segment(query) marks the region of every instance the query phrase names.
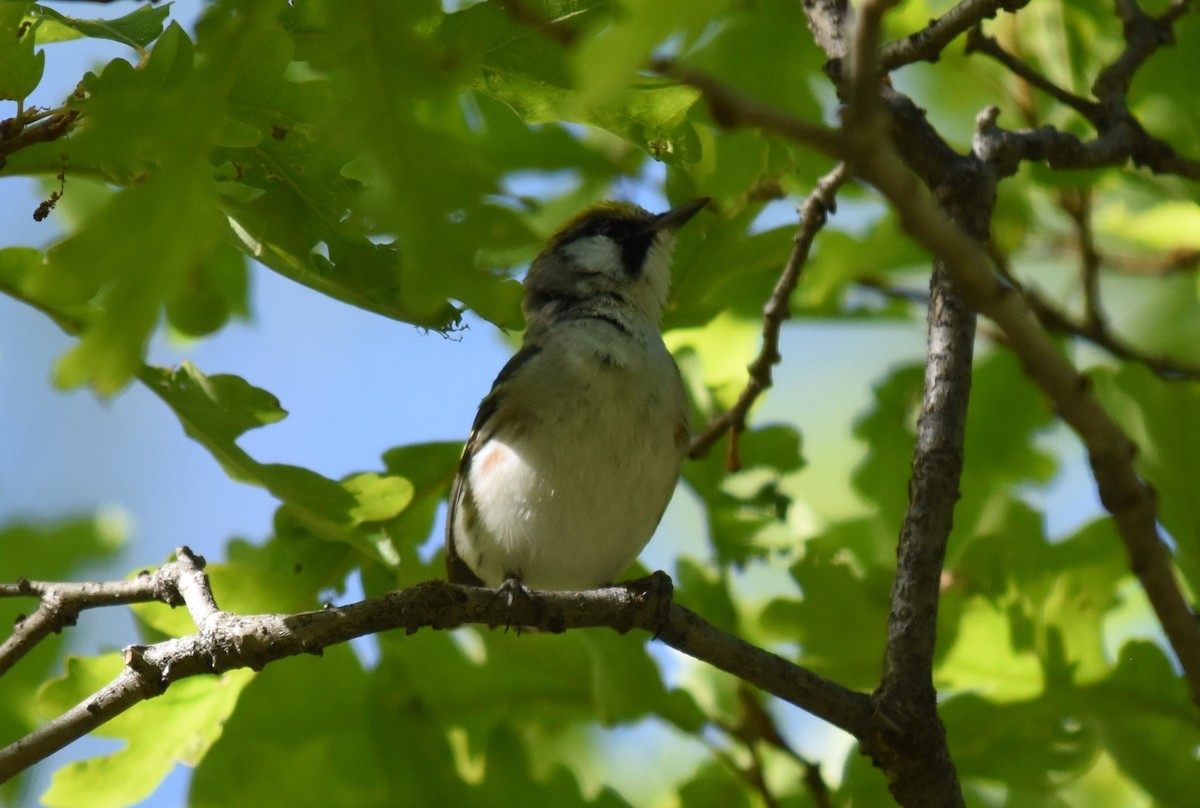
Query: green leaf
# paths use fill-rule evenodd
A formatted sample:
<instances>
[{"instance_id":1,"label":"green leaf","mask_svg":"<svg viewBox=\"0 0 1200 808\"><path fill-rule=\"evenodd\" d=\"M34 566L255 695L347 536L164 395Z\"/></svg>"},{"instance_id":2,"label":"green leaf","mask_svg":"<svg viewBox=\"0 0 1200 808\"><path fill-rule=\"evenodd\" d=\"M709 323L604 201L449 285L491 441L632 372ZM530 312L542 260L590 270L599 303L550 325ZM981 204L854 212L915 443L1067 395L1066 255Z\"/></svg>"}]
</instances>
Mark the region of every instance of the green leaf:
<instances>
[{"instance_id":1,"label":"green leaf","mask_svg":"<svg viewBox=\"0 0 1200 808\"><path fill-rule=\"evenodd\" d=\"M682 32L687 36L694 36L701 31L730 4L725 0L624 0L619 13L614 14L611 24L596 28L595 33L575 48L572 63L583 104L601 103L617 98L635 72L641 70L653 50L672 33Z\"/></svg>"},{"instance_id":2,"label":"green leaf","mask_svg":"<svg viewBox=\"0 0 1200 808\"><path fill-rule=\"evenodd\" d=\"M939 714L944 722L951 747L957 750L956 763L961 776L1003 782L1015 790L1042 794L1051 793L1067 782L1080 776L1093 765L1100 750L1099 738L1090 728L1075 721L1068 721L1060 716L1061 706L1053 701L1039 700L999 704L980 695L969 694L950 699L939 707Z\"/></svg>"},{"instance_id":3,"label":"green leaf","mask_svg":"<svg viewBox=\"0 0 1200 808\"><path fill-rule=\"evenodd\" d=\"M853 482L856 490L866 499L877 504L879 518L883 523L898 526L902 523L908 504L908 485L916 436L916 419L922 396L923 368L911 365L894 370L885 381L876 385L874 391L875 402L870 412L859 419L854 428L854 435L869 447L868 454L854 474Z\"/></svg>"},{"instance_id":4,"label":"green leaf","mask_svg":"<svg viewBox=\"0 0 1200 808\"><path fill-rule=\"evenodd\" d=\"M436 559L437 572L431 571L429 565L422 563L418 555L418 548L429 538L438 510L444 502L457 471L462 451L462 442L452 442L417 444L389 449L383 456L384 466L388 473L407 479L413 486L412 500L405 509L384 524L383 529L393 539L402 561L396 572L399 577L387 579L384 585L387 589L414 584L441 572L441 558Z\"/></svg>"},{"instance_id":5,"label":"green leaf","mask_svg":"<svg viewBox=\"0 0 1200 808\"><path fill-rule=\"evenodd\" d=\"M45 268L33 280L34 295L60 305L80 305L103 290L103 299L95 316L86 326L80 343L61 359L55 380L67 389L89 381L102 395L114 394L132 378L140 365L149 339L160 317L164 299L172 295L197 264L208 259L215 247L216 220L208 206L211 202L201 175L165 172L151 182L119 194L83 231L51 249ZM138 239L123 238L121 223L138 220L144 229ZM188 228L178 228L179 221L189 221Z\"/></svg>"},{"instance_id":6,"label":"green leaf","mask_svg":"<svg viewBox=\"0 0 1200 808\"><path fill-rule=\"evenodd\" d=\"M168 322L181 334L191 337L203 336L217 332L234 315L245 317L248 313L248 274L245 256L226 244L217 244L205 259L192 265L178 288L169 293L165 301L165 311Z\"/></svg>"},{"instance_id":7,"label":"green leaf","mask_svg":"<svg viewBox=\"0 0 1200 808\"><path fill-rule=\"evenodd\" d=\"M97 161L111 167L112 175L139 175L142 182L115 195L75 233L49 250L46 264L29 279L29 295L57 308L95 303L95 314L85 324L81 342L60 361L56 380L66 388L89 382L102 394L112 394L125 385L139 367L147 343L160 318L165 299L174 298L178 309L180 296L214 252L220 224L203 151L205 127L181 118L182 107L204 102L196 93L191 42L175 25L159 41L144 69L138 71L119 59L109 64L102 75L85 81L89 95L83 103L87 124L77 137ZM130 120L151 118L162 124L130 134ZM130 221L138 223L135 239L126 235Z\"/></svg>"},{"instance_id":8,"label":"green leaf","mask_svg":"<svg viewBox=\"0 0 1200 808\"><path fill-rule=\"evenodd\" d=\"M82 36L119 42L140 51L150 44L162 34L172 3L168 2L158 6L145 5L122 17L108 20L98 19L81 19L67 16L49 7L39 4L34 7L36 15L41 19L51 21L77 32Z\"/></svg>"},{"instance_id":9,"label":"green leaf","mask_svg":"<svg viewBox=\"0 0 1200 808\"><path fill-rule=\"evenodd\" d=\"M804 268L794 297L800 304L826 313L839 311L848 287L861 280L890 281L888 274L917 267L927 275L929 255L902 231L895 216L889 213L880 217L863 233L852 233L827 228L816 241L808 263ZM900 278L895 282L903 283L905 279ZM838 223L835 217L831 223Z\"/></svg>"},{"instance_id":10,"label":"green leaf","mask_svg":"<svg viewBox=\"0 0 1200 808\"><path fill-rule=\"evenodd\" d=\"M87 304L72 306L58 305L39 296L33 285L33 280L43 269L45 260L41 251L26 247L9 247L0 249L0 292L37 308L45 313L69 334L77 334L82 328L85 321L93 312Z\"/></svg>"},{"instance_id":11,"label":"green leaf","mask_svg":"<svg viewBox=\"0 0 1200 808\"><path fill-rule=\"evenodd\" d=\"M939 636L947 655L938 669L938 678L950 688L973 690L985 687L998 698L1028 697L1039 693L1045 680L1058 675L1082 684L1094 682L1110 674L1110 665L1105 649L1105 622L1109 612L1119 606L1118 586L1132 575L1110 519L1095 520L1062 542L1050 543L1043 535L1042 516L1024 504L1012 503L997 512L984 531L957 539L948 562L948 574L959 583L956 589L963 599L958 627ZM972 602L977 598L987 599L989 605Z\"/></svg>"},{"instance_id":12,"label":"green leaf","mask_svg":"<svg viewBox=\"0 0 1200 808\"><path fill-rule=\"evenodd\" d=\"M698 808L753 808L756 804L730 767L714 762L709 762L702 766L689 781L683 784L678 791L681 804Z\"/></svg>"},{"instance_id":13,"label":"green leaf","mask_svg":"<svg viewBox=\"0 0 1200 808\"><path fill-rule=\"evenodd\" d=\"M190 437L207 445L231 445L235 439L249 430L282 420L287 414L276 397L236 376L225 374L206 376L188 361L175 371L149 367L143 371L146 384L175 410Z\"/></svg>"},{"instance_id":14,"label":"green leaf","mask_svg":"<svg viewBox=\"0 0 1200 808\"><path fill-rule=\"evenodd\" d=\"M737 400L747 381L746 369L761 341L761 320L722 314L700 326L689 328L676 328L664 334L664 341L676 358L694 400L704 415L728 409Z\"/></svg>"},{"instance_id":15,"label":"green leaf","mask_svg":"<svg viewBox=\"0 0 1200 808\"><path fill-rule=\"evenodd\" d=\"M807 26L802 7L787 0L756 0L752 2L725 3L726 12L718 17L720 25L706 34L695 50L686 54L687 65L711 75L729 77L738 90L758 102L772 105L815 122L821 120L822 110L814 95L811 77L821 70L825 57L810 37L796 36L794 32Z\"/></svg>"},{"instance_id":16,"label":"green leaf","mask_svg":"<svg viewBox=\"0 0 1200 808\"><path fill-rule=\"evenodd\" d=\"M743 469L729 474L725 470L723 453L713 452L701 460L683 464L683 478L703 500L708 518L711 542L722 559L740 566L757 557L765 557L770 549L791 546L795 539L785 525L790 499L780 488L784 475L801 467L799 435L789 426L773 426L748 431L740 435L739 446Z\"/></svg>"},{"instance_id":17,"label":"green leaf","mask_svg":"<svg viewBox=\"0 0 1200 808\"><path fill-rule=\"evenodd\" d=\"M454 637L442 632L427 632L408 637L381 635L383 659L372 675L371 731L389 749L403 736L411 753L396 757L388 772L393 791L417 803L436 803L447 799L455 805L489 805L546 787L568 806L586 802L574 791L579 787L559 770L532 775L522 753L524 741L509 736L515 727L558 726L591 718L599 710L606 720L625 720L644 713L649 705L639 705L649 688L662 687L639 637L617 636L606 630L570 632L562 635L523 635L467 629ZM633 698L616 690L629 683L623 670L638 679ZM455 670L453 686L448 686L444 671ZM471 648L469 661L455 645L458 637L460 647ZM612 804L612 794L601 794L600 804Z\"/></svg>"},{"instance_id":18,"label":"green leaf","mask_svg":"<svg viewBox=\"0 0 1200 808\"><path fill-rule=\"evenodd\" d=\"M666 701L666 693L657 668L645 650L645 643L635 635L621 635L608 631L581 632L584 646L591 658L592 669L590 680L594 696L594 716L601 724L608 725L635 720L654 712Z\"/></svg>"},{"instance_id":19,"label":"green leaf","mask_svg":"<svg viewBox=\"0 0 1200 808\"><path fill-rule=\"evenodd\" d=\"M700 98L697 90L658 79L640 79L625 88L626 74L618 74L619 92L591 94L576 88L565 50L548 38L530 38L529 31L495 3L480 3L446 16L439 31L442 47L459 58L475 60L479 73L473 83L474 88L504 103L527 123L570 122L586 124L610 131L647 152L654 158L672 164L694 163L699 159L700 143L686 113ZM611 69L622 70L612 58L590 64L587 75L600 80ZM598 15L593 9L584 9L583 17L590 21ZM580 52L582 61L593 58Z\"/></svg>"},{"instance_id":20,"label":"green leaf","mask_svg":"<svg viewBox=\"0 0 1200 808\"><path fill-rule=\"evenodd\" d=\"M1161 649L1148 642L1129 643L1121 649L1116 669L1109 680L1089 690L1086 702L1098 717L1107 748L1119 766L1161 805L1182 805L1192 798L1195 781L1195 754L1200 745L1200 720L1185 683L1175 672Z\"/></svg>"},{"instance_id":21,"label":"green leaf","mask_svg":"<svg viewBox=\"0 0 1200 808\"><path fill-rule=\"evenodd\" d=\"M381 747L368 728L376 708L369 700L364 673L347 646L329 648L321 658L294 658L271 665L252 681L237 711L226 721L224 731L193 776L188 803L196 808L237 804L283 804L291 806L379 805L390 804L384 768L403 764L407 745L399 741L389 749ZM408 732L412 727L401 723L393 732Z\"/></svg>"},{"instance_id":22,"label":"green leaf","mask_svg":"<svg viewBox=\"0 0 1200 808\"><path fill-rule=\"evenodd\" d=\"M853 568L838 550L836 527L824 536L807 542L805 556L791 567L791 572L803 594L799 601L788 599L773 601L768 607L768 614L780 639L801 644L800 663L820 674L851 688L868 690L878 683L886 634L877 628L886 624L890 603L892 570L875 567L862 572Z\"/></svg>"},{"instance_id":23,"label":"green leaf","mask_svg":"<svg viewBox=\"0 0 1200 808\"><path fill-rule=\"evenodd\" d=\"M698 238L685 240L677 252L673 274L672 300L664 319L664 327L670 329L697 328L740 317L755 332L754 337L761 336L761 312L788 258L795 234L794 227L776 228L765 232L749 234L747 230L761 206L748 207L731 220L723 218L709 224ZM747 358L742 356L738 363L740 380L744 383ZM705 351L706 359L713 353Z\"/></svg>"},{"instance_id":24,"label":"green leaf","mask_svg":"<svg viewBox=\"0 0 1200 808\"><path fill-rule=\"evenodd\" d=\"M286 415L273 396L233 375L206 376L189 363L185 363L176 371L144 366L139 375L144 384L174 410L188 435L205 447L232 478L264 487L285 504L288 515L313 534L332 541L348 542L372 557L394 566L399 561L390 539L376 524L397 516L411 500L414 492L412 484L401 476L370 474L352 475L340 484L308 469L282 464L260 464L236 444L236 438L249 429L277 421Z\"/></svg>"},{"instance_id":25,"label":"green leaf","mask_svg":"<svg viewBox=\"0 0 1200 808\"><path fill-rule=\"evenodd\" d=\"M246 669L215 676L185 679L172 685L165 693L96 728L97 735L123 740L124 747L110 755L70 762L57 771L41 802L54 808L119 808L139 801L151 793L178 762L195 766L219 737L242 692L256 674ZM68 658L66 675L47 684L40 693L39 706L45 713L56 715L78 704L114 679L125 666L119 654L111 654L99 658Z\"/></svg>"},{"instance_id":26,"label":"green leaf","mask_svg":"<svg viewBox=\"0 0 1200 808\"><path fill-rule=\"evenodd\" d=\"M352 145L362 167L355 175L369 180L369 187L350 225L371 224L394 255L391 286L412 322L441 328L454 323L456 310L447 300L460 300L502 326L520 321L508 279L477 262L477 245L488 240L480 225L490 220L488 196L497 193L496 179L465 145L475 137L464 115L459 90L426 34L436 7L409 3L339 4L336 24L315 25L298 38L297 57L339 77L339 92L333 112L316 131L327 145ZM367 30L377 33L365 41L359 32ZM333 242L329 244L330 259L336 264Z\"/></svg>"},{"instance_id":27,"label":"green leaf","mask_svg":"<svg viewBox=\"0 0 1200 808\"><path fill-rule=\"evenodd\" d=\"M0 5L0 51L0 100L23 101L40 83L44 68L45 58L44 51L34 52L35 36L24 28L24 17L31 4L22 2L6 2Z\"/></svg>"},{"instance_id":28,"label":"green leaf","mask_svg":"<svg viewBox=\"0 0 1200 808\"><path fill-rule=\"evenodd\" d=\"M740 630L739 610L732 597L727 574L688 556L681 556L677 562L674 579L677 597L715 626L725 631L737 635Z\"/></svg>"},{"instance_id":29,"label":"green leaf","mask_svg":"<svg viewBox=\"0 0 1200 808\"><path fill-rule=\"evenodd\" d=\"M80 576L98 560L110 557L126 542L127 521L118 513L100 514L90 517L82 516L51 521L9 523L0 528L0 581L13 582L22 577L47 581L69 580ZM42 721L36 709L36 693L55 670L66 634L52 634L42 640L2 676L4 697L0 699L0 738L15 740L33 731ZM36 598L0 598L0 625L7 629L38 608ZM0 787L0 801L16 806L26 801L20 798L24 778L18 776Z\"/></svg>"}]
</instances>

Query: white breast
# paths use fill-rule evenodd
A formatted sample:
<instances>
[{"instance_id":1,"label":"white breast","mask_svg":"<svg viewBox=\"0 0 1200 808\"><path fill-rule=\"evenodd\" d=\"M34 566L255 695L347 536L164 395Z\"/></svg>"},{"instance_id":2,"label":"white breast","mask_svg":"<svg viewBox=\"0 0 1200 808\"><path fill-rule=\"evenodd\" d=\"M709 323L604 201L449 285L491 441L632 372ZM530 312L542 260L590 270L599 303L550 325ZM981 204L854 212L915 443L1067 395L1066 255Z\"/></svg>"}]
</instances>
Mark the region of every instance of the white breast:
<instances>
[{"instance_id":1,"label":"white breast","mask_svg":"<svg viewBox=\"0 0 1200 808\"><path fill-rule=\"evenodd\" d=\"M588 588L613 582L636 557L651 536L674 489L686 441L687 406L679 374L656 329L630 337L601 320L583 319L555 325L542 349L509 384L495 416L497 430L477 450L468 472L479 521L468 532L466 524L456 523L458 551L487 584L495 586L514 574L532 588L565 589ZM504 423L504 412L515 414L511 424Z\"/></svg>"}]
</instances>

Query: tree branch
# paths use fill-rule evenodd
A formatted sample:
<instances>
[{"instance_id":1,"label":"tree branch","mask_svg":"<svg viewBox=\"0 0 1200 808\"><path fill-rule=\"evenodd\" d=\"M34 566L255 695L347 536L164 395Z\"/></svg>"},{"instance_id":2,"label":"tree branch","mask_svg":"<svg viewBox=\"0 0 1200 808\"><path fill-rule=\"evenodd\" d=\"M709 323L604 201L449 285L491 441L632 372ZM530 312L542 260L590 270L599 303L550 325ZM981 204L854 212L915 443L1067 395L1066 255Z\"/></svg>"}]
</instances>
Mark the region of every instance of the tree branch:
<instances>
[{"instance_id":1,"label":"tree branch","mask_svg":"<svg viewBox=\"0 0 1200 808\"><path fill-rule=\"evenodd\" d=\"M888 72L904 65L918 61L937 62L941 53L948 44L964 32L974 28L984 19L991 19L1001 10L1014 13L1029 4L1030 0L963 0L942 16L931 21L927 27L904 38L881 48L878 60L879 69L883 72Z\"/></svg>"},{"instance_id":2,"label":"tree branch","mask_svg":"<svg viewBox=\"0 0 1200 808\"><path fill-rule=\"evenodd\" d=\"M32 615L18 621L12 633L0 646L0 677L47 636L75 623L80 612L90 608L155 601L174 606L184 603L177 584L184 573L182 565L191 563L186 559L163 566L152 574L144 571L131 580L99 583L53 583L20 579L16 584L0 584L0 597L38 597L41 603Z\"/></svg>"},{"instance_id":3,"label":"tree branch","mask_svg":"<svg viewBox=\"0 0 1200 808\"><path fill-rule=\"evenodd\" d=\"M1031 86L1036 88L1068 107L1075 110L1088 120L1093 121L1097 119L1100 113L1100 104L1073 94L1055 84L1014 55L1005 50L995 39L983 33L982 27L977 25L968 34L965 53L969 54L977 52L988 56L1003 66L1011 73Z\"/></svg>"},{"instance_id":4,"label":"tree branch","mask_svg":"<svg viewBox=\"0 0 1200 808\"><path fill-rule=\"evenodd\" d=\"M1126 46L1122 53L1116 60L1101 71L1092 85L1092 91L1113 117L1129 116L1126 100L1135 73L1155 51L1164 45L1174 45L1173 23L1186 12L1190 0L1173 0L1167 10L1157 17L1148 16L1136 0L1114 0L1116 13L1123 23Z\"/></svg>"},{"instance_id":5,"label":"tree branch","mask_svg":"<svg viewBox=\"0 0 1200 808\"><path fill-rule=\"evenodd\" d=\"M1099 278L1102 261L1096 246L1092 224L1092 192L1090 188L1071 188L1062 190L1058 196L1058 205L1071 219L1075 226L1077 243L1080 255L1080 276L1084 300L1084 322L1086 326L1100 332L1106 331L1106 320L1100 299Z\"/></svg>"},{"instance_id":6,"label":"tree branch","mask_svg":"<svg viewBox=\"0 0 1200 808\"><path fill-rule=\"evenodd\" d=\"M1023 160L1044 160L1053 168L1091 168L1122 165L1128 161L1159 174L1173 174L1187 179L1200 180L1200 161L1182 156L1169 144L1149 134L1129 110L1125 98L1135 73L1158 48L1174 43L1173 23L1187 10L1188 0L1174 0L1168 10L1157 17L1148 17L1135 0L1116 0L1117 13L1123 21L1126 46L1121 55L1100 71L1092 86L1097 103L1077 97L1054 85L1005 52L998 44L979 33L972 32L967 51L977 50L997 60L1021 78L1082 114L1096 128L1097 138L1086 142L1048 126L1035 130L1005 132L995 125L1000 112L994 107L984 111L977 120L976 153L993 163L1004 176L1012 174Z\"/></svg>"},{"instance_id":7,"label":"tree branch","mask_svg":"<svg viewBox=\"0 0 1200 808\"><path fill-rule=\"evenodd\" d=\"M705 74L687 67L671 59L660 58L651 60L649 69L696 88L702 92L715 122L722 128L759 127L820 151L838 160L843 149L839 131L794 117L774 107L762 104L747 98L731 88Z\"/></svg>"},{"instance_id":8,"label":"tree branch","mask_svg":"<svg viewBox=\"0 0 1200 808\"><path fill-rule=\"evenodd\" d=\"M1200 623L1184 599L1172 569L1170 555L1157 529L1154 494L1138 476L1134 466L1136 447L1091 393L1088 382L1056 350L1022 297L996 277L982 248L950 220L919 188L884 134L876 128L856 125L856 135L849 137L854 172L876 187L888 200L900 218L902 226L916 240L948 264L956 289L972 307L989 318L1003 331L1031 379L1042 389L1087 447L1103 505L1111 512L1130 555L1131 568L1141 583L1184 670L1195 700L1200 705Z\"/></svg>"},{"instance_id":9,"label":"tree branch","mask_svg":"<svg viewBox=\"0 0 1200 808\"><path fill-rule=\"evenodd\" d=\"M941 578L961 477L967 408L971 384L975 315L951 288L949 270L938 256L931 279L924 394L914 450L907 511L900 531L882 676L874 701L882 719L878 732L864 749L889 775L889 789L902 806L962 806L963 797L938 712L932 676ZM867 2L860 6L849 58L848 106L843 117L853 170L858 172L861 155L875 142L891 143L892 123L881 102L877 45L883 14L893 1ZM978 238L985 238L995 196L994 180L958 154L940 168L932 187L954 216Z\"/></svg>"},{"instance_id":10,"label":"tree branch","mask_svg":"<svg viewBox=\"0 0 1200 808\"><path fill-rule=\"evenodd\" d=\"M694 613L672 602L670 579L662 573L622 585L581 592L539 592L529 599L515 599L511 605L494 590L431 581L351 605L296 614L235 615L218 609L202 567L203 559L180 547L179 560L144 578L159 582L160 593L140 576L130 593L118 593L109 585L48 584L46 592L68 592L74 587L93 586L93 595L75 605L82 608L158 599L170 603L174 591L181 596L198 628L195 634L146 646L132 645L124 650L126 666L110 684L26 737L0 751L0 784L144 700L158 696L179 679L249 667L257 670L276 660L305 653L318 654L326 647L369 634L400 628L411 634L424 627L447 629L467 624L530 626L555 633L574 628L609 627L623 633L635 628L647 631L669 646L730 673L853 734L865 734L871 715L870 699L718 629ZM21 584L4 587L4 593L31 594Z\"/></svg>"},{"instance_id":11,"label":"tree branch","mask_svg":"<svg viewBox=\"0 0 1200 808\"><path fill-rule=\"evenodd\" d=\"M0 121L0 170L4 167L9 155L38 143L53 141L65 135L82 113L78 110L57 111L48 116L32 109L23 117L10 118ZM36 118L39 122L30 124Z\"/></svg>"},{"instance_id":12,"label":"tree branch","mask_svg":"<svg viewBox=\"0 0 1200 808\"><path fill-rule=\"evenodd\" d=\"M1025 299L1042 326L1050 331L1084 339L1120 359L1141 364L1162 378L1200 380L1200 365L1144 352L1121 339L1105 324L1098 328L1074 319L1036 291L1019 283L999 264L1003 259L992 253L993 260L998 264L1003 274ZM915 304L928 304L928 295L917 290L893 285L878 277L864 276L856 279L856 284L888 298ZM1009 344L1001 332L992 335L998 342Z\"/></svg>"},{"instance_id":13,"label":"tree branch","mask_svg":"<svg viewBox=\"0 0 1200 808\"><path fill-rule=\"evenodd\" d=\"M773 385L772 367L780 362L779 341L783 323L791 317L790 299L809 256L814 239L827 220L827 215L835 211L836 193L849 178L843 163L821 178L799 208L799 226L794 238L792 251L764 309L762 346L759 355L748 367L749 378L745 387L731 409L711 420L702 433L693 438L688 457L694 459L705 456L725 432L731 432L725 468L734 472L741 468L738 444L741 433L745 431L747 414L760 395Z\"/></svg>"},{"instance_id":14,"label":"tree branch","mask_svg":"<svg viewBox=\"0 0 1200 808\"><path fill-rule=\"evenodd\" d=\"M960 229L926 196L893 147L886 126L872 125L875 112L857 125L847 122L845 145L829 146L825 137L811 137L810 126L776 110L764 115L759 104L697 71L674 70L675 77L700 89L722 112L716 120L724 126L752 125L765 128L836 157L853 154L853 172L872 184L888 199L906 231L944 263L960 296L977 311L992 319L1006 335L1033 382L1037 383L1088 448L1102 502L1111 513L1130 556L1130 561L1182 666L1195 700L1200 704L1200 624L1183 597L1172 568L1170 555L1156 527L1154 495L1137 475L1133 462L1135 447L1089 391L1087 382L1057 351L1020 295L997 279L980 244ZM985 131L999 113L993 109L982 112L974 149L977 164L999 177L1014 173L1021 160L1046 159L1053 167L1117 165L1145 150L1147 136L1139 126L1119 126L1086 145L1074 137L1048 128L1020 135ZM805 0L805 10L815 37L831 58L841 57L846 39L840 28L847 11L845 0ZM904 160L933 186L951 151L935 134L925 142L909 137ZM925 124L923 114L907 98L885 87L881 92L892 118L891 133L910 133ZM1024 149L1025 142L1005 143L1005 138L1037 144L1038 150ZM875 94L860 89L859 94L877 103ZM1180 167L1167 160L1159 168ZM874 67L862 75L877 76Z\"/></svg>"}]
</instances>

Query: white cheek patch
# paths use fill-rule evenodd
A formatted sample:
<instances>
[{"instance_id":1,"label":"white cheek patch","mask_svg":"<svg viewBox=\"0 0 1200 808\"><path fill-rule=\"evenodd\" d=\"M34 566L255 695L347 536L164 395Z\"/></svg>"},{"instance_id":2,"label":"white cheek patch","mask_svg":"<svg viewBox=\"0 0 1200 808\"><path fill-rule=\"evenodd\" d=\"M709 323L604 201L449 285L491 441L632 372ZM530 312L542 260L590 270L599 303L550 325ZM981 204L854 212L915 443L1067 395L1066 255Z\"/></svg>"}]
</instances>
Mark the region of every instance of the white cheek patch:
<instances>
[{"instance_id":1,"label":"white cheek patch","mask_svg":"<svg viewBox=\"0 0 1200 808\"><path fill-rule=\"evenodd\" d=\"M587 271L601 273L614 278L621 277L624 273L620 251L617 244L611 238L597 235L579 239L569 243L563 251L567 257Z\"/></svg>"}]
</instances>

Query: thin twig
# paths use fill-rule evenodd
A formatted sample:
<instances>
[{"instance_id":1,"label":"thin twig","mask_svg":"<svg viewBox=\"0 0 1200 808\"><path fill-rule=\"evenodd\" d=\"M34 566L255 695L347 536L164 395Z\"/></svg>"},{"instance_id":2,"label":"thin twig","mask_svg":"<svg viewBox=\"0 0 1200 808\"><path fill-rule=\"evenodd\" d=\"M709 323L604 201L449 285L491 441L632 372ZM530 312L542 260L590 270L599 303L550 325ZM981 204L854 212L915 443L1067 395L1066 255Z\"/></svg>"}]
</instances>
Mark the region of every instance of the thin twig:
<instances>
[{"instance_id":1,"label":"thin twig","mask_svg":"<svg viewBox=\"0 0 1200 808\"><path fill-rule=\"evenodd\" d=\"M1104 256L1104 263L1111 271L1132 276L1162 277L1181 272L1193 271L1200 267L1200 250L1188 247L1178 247L1156 256L1117 255L1109 253Z\"/></svg>"},{"instance_id":2,"label":"thin twig","mask_svg":"<svg viewBox=\"0 0 1200 808\"><path fill-rule=\"evenodd\" d=\"M0 168L4 165L9 155L38 143L53 141L65 135L82 114L79 110L66 110L49 116L39 115L40 122L32 125L19 118L11 118L0 122Z\"/></svg>"},{"instance_id":3,"label":"thin twig","mask_svg":"<svg viewBox=\"0 0 1200 808\"><path fill-rule=\"evenodd\" d=\"M579 33L573 26L565 21L565 17L561 19L552 19L544 16L537 10L530 7L520 0L497 0L500 7L515 21L525 25L543 35L564 45L572 45L578 41Z\"/></svg>"},{"instance_id":4,"label":"thin twig","mask_svg":"<svg viewBox=\"0 0 1200 808\"><path fill-rule=\"evenodd\" d=\"M1043 327L1050 331L1083 339L1120 359L1142 365L1163 379L1188 379L1200 381L1200 365L1142 351L1116 336L1107 325L1098 330L1074 319L1032 288L1021 284L1005 273L1013 285L1025 299ZM927 305L928 295L918 290L893 285L881 278L863 275L854 281L858 286L875 292L887 298L917 305ZM1001 332L995 335L998 341L1008 343ZM999 260L991 253L999 268L1003 266Z\"/></svg>"},{"instance_id":5,"label":"thin twig","mask_svg":"<svg viewBox=\"0 0 1200 808\"><path fill-rule=\"evenodd\" d=\"M738 715L735 723L721 723L721 727L731 736L741 741L754 756L756 767L761 771L761 764L756 745L761 742L781 751L799 765L804 770L804 781L813 804L819 808L830 808L830 796L828 787L822 776L819 765L801 756L782 736L774 719L751 688L740 681L737 688L738 705Z\"/></svg>"},{"instance_id":6,"label":"thin twig","mask_svg":"<svg viewBox=\"0 0 1200 808\"><path fill-rule=\"evenodd\" d=\"M966 43L966 54L977 52L992 58L1025 83L1040 90L1061 103L1075 110L1088 120L1094 122L1099 120L1100 104L1076 95L1060 87L1002 47L997 40L984 34L981 27L977 26L970 30Z\"/></svg>"},{"instance_id":7,"label":"thin twig","mask_svg":"<svg viewBox=\"0 0 1200 808\"><path fill-rule=\"evenodd\" d=\"M1059 195L1059 206L1072 220L1075 226L1077 244L1080 255L1080 275L1084 298L1084 323L1091 331L1106 332L1106 320L1100 300L1099 277L1102 261L1096 246L1092 224L1092 191L1088 188L1063 190Z\"/></svg>"},{"instance_id":8,"label":"thin twig","mask_svg":"<svg viewBox=\"0 0 1200 808\"><path fill-rule=\"evenodd\" d=\"M843 151L843 145L837 130L802 120L773 107L751 100L726 85L699 71L693 70L672 59L661 58L651 60L650 69L658 73L699 89L703 94L715 122L723 128L756 127L775 133L839 159Z\"/></svg>"},{"instance_id":9,"label":"thin twig","mask_svg":"<svg viewBox=\"0 0 1200 808\"><path fill-rule=\"evenodd\" d=\"M931 21L924 29L881 48L878 63L882 72L889 72L904 65L919 61L936 62L947 45L965 31L975 28L984 19L990 19L1000 11L1014 13L1027 5L1031 0L963 0L943 15Z\"/></svg>"},{"instance_id":10,"label":"thin twig","mask_svg":"<svg viewBox=\"0 0 1200 808\"><path fill-rule=\"evenodd\" d=\"M746 427L747 414L760 395L773 385L772 367L781 361L779 343L782 324L791 317L790 300L808 258L814 239L834 209L837 191L849 179L844 164L840 164L821 178L799 208L799 226L793 241L792 251L764 309L763 316L762 346L759 355L748 367L749 376L746 385L733 406L726 412L713 418L702 432L693 439L688 456L695 459L705 456L726 431L731 432L726 464L727 470L734 471L741 467L738 442Z\"/></svg>"},{"instance_id":11,"label":"thin twig","mask_svg":"<svg viewBox=\"0 0 1200 808\"><path fill-rule=\"evenodd\" d=\"M68 583L54 583L22 579L14 584L0 584L0 597L36 597L41 601L33 614L18 622L10 636L0 645L0 676L4 673L48 635L74 624L79 614L86 609L125 604L159 601L174 606L183 603L177 584L183 570L179 563L170 563L152 573L144 572L129 580L108 582Z\"/></svg>"}]
</instances>

